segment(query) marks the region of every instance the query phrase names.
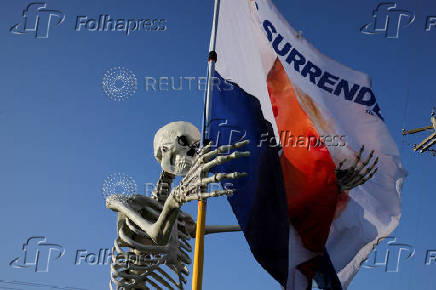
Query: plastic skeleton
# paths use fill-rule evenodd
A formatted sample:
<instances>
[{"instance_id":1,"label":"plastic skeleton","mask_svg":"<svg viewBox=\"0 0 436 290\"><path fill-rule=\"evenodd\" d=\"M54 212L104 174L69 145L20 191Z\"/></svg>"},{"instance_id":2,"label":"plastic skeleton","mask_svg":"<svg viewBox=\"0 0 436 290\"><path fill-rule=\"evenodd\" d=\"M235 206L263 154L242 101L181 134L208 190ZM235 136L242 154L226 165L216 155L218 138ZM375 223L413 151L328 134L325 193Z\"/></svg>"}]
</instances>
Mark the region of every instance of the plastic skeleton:
<instances>
[{"instance_id":1,"label":"plastic skeleton","mask_svg":"<svg viewBox=\"0 0 436 290\"><path fill-rule=\"evenodd\" d=\"M227 156L222 154L246 145L248 141L240 142L233 145L226 145L213 150L211 145L204 146L198 153L196 147L200 139L200 134L197 128L186 122L172 122L157 131L154 140L154 154L163 169L152 197L137 195L132 196L112 195L107 198L106 204L108 208L118 212L118 219L117 224L118 236L114 242L112 253L110 288L122 290L133 289L182 289L189 274L186 265L192 263L188 254L192 249L188 242L195 234L196 225L191 216L179 210L184 203L194 200L233 194L235 190L227 189L210 192L206 191L208 184L226 179L234 179L247 175L243 173L217 173L208 178L210 169L218 165L243 156L248 156L250 152L243 152L235 151ZM206 226L206 234L213 233L236 231L240 230L239 226ZM179 185L171 190L171 185L176 175L184 176Z\"/></svg>"},{"instance_id":2,"label":"plastic skeleton","mask_svg":"<svg viewBox=\"0 0 436 290\"><path fill-rule=\"evenodd\" d=\"M429 148L435 144L436 144L436 120L435 113L434 109L433 109L430 120L431 120L432 125L426 127L414 129L412 130L407 130L403 129L402 134L405 135L413 134L427 130L433 130L434 132L420 143L418 145L414 145L413 147L414 151L419 151L421 153L428 151L432 152L433 155L436 155L436 151L432 149Z\"/></svg>"}]
</instances>

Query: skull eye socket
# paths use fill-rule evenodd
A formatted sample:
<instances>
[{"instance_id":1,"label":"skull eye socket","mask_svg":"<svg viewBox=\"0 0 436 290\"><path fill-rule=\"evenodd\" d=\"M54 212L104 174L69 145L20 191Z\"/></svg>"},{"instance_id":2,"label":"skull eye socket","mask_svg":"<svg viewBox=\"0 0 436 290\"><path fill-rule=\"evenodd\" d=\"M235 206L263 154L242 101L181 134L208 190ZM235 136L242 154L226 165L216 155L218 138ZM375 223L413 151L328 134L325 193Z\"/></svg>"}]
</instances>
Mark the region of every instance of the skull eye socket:
<instances>
[{"instance_id":1,"label":"skull eye socket","mask_svg":"<svg viewBox=\"0 0 436 290\"><path fill-rule=\"evenodd\" d=\"M190 150L186 153L187 155L192 157L193 156L198 152L199 144L200 146L200 141L198 141L194 142L190 147Z\"/></svg>"},{"instance_id":2,"label":"skull eye socket","mask_svg":"<svg viewBox=\"0 0 436 290\"><path fill-rule=\"evenodd\" d=\"M196 151L195 148L192 148L188 151L187 151L186 155L191 157L195 155Z\"/></svg>"},{"instance_id":3,"label":"skull eye socket","mask_svg":"<svg viewBox=\"0 0 436 290\"><path fill-rule=\"evenodd\" d=\"M188 141L186 137L187 136L178 136L177 139L178 144L182 146L188 146Z\"/></svg>"},{"instance_id":4,"label":"skull eye socket","mask_svg":"<svg viewBox=\"0 0 436 290\"><path fill-rule=\"evenodd\" d=\"M168 151L168 147L166 146L162 146L161 150L163 151L161 152L167 152Z\"/></svg>"}]
</instances>

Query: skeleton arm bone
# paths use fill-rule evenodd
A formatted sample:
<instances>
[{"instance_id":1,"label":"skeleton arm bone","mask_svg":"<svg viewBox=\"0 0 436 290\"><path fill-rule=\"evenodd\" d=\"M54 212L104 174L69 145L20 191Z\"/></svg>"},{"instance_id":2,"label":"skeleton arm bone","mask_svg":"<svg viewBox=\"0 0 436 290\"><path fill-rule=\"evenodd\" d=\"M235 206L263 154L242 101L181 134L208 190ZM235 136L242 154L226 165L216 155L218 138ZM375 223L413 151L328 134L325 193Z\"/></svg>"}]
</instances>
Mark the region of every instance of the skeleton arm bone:
<instances>
[{"instance_id":1,"label":"skeleton arm bone","mask_svg":"<svg viewBox=\"0 0 436 290\"><path fill-rule=\"evenodd\" d=\"M220 154L232 149L236 149L248 144L248 140L231 145L227 145L221 146L215 150L211 150L211 145L205 146L196 161L183 180L180 185L173 189L164 203L163 208L156 222L152 223L143 218L140 213L140 209L145 207L160 208L162 207L158 202L144 196L138 195L128 198L117 195L112 195L107 198L106 203L106 207L123 214L134 223L150 237L156 244L161 245L167 244L170 237L173 226L177 219L180 207L185 203L193 200L204 199L225 195L233 194L235 190L221 190L210 192L203 192L209 183L216 182L226 179L234 179L246 176L246 173L233 172L228 174L224 173L217 173L210 177L207 177L209 170L213 167L232 160L249 155L249 151L243 152L236 151L228 155L220 156Z\"/></svg>"},{"instance_id":2,"label":"skeleton arm bone","mask_svg":"<svg viewBox=\"0 0 436 290\"><path fill-rule=\"evenodd\" d=\"M138 211L132 206L132 202L124 197L119 195L110 195L106 200L106 207L118 213L123 215L130 220L155 241L156 238L155 233L156 233L155 228L155 223L151 223L142 217Z\"/></svg>"},{"instance_id":3,"label":"skeleton arm bone","mask_svg":"<svg viewBox=\"0 0 436 290\"><path fill-rule=\"evenodd\" d=\"M174 199L172 195L169 196L163 207L162 211L158 217L156 222L152 223L142 217L140 213L137 209L142 206L155 207L162 207L160 204L146 197L140 195L131 197L130 199L117 195L110 195L106 201L106 207L112 210L124 215L143 231L158 245L165 245L169 240L173 226L177 218L180 206Z\"/></svg>"},{"instance_id":4,"label":"skeleton arm bone","mask_svg":"<svg viewBox=\"0 0 436 290\"><path fill-rule=\"evenodd\" d=\"M179 203L177 203L172 195L170 195L164 205L161 213L155 223L151 223L142 217L139 212L132 207L129 202L126 202L121 199L117 199L114 194L107 199L107 207L126 216L130 220L149 236L157 245L165 245L169 240L173 226L176 221L179 211ZM211 225L206 227L205 234L209 234L242 231L239 225ZM143 196L135 196L134 200L141 203L146 202L150 207L151 203L150 200L146 200ZM191 236L195 237L195 225L191 230ZM160 206L157 202L154 206Z\"/></svg>"}]
</instances>

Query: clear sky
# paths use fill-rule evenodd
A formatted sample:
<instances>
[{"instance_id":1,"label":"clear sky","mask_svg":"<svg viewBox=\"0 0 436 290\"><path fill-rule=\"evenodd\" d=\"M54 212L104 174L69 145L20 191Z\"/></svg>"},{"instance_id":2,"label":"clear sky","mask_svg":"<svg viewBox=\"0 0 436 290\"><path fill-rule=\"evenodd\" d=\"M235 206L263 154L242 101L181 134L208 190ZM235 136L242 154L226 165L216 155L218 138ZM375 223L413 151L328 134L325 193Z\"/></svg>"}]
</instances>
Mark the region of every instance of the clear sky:
<instances>
[{"instance_id":1,"label":"clear sky","mask_svg":"<svg viewBox=\"0 0 436 290\"><path fill-rule=\"evenodd\" d=\"M156 182L161 169L153 156L152 142L155 131L168 122L182 120L189 121L201 127L203 92L183 81L181 91L145 91L144 77L205 77L213 1L130 0L82 1L50 0L46 9L61 11L66 19L58 26L51 25L47 39L36 39L33 32L19 36L8 31L13 25L23 22L22 12L30 1L4 0L0 12L0 186L2 193L0 208L0 289L38 289L4 282L13 280L65 287L70 286L92 290L107 289L109 278L109 265L74 264L77 249L97 254L99 249L110 248L116 235L116 214L105 208L101 190L105 177L121 171L136 180L139 194L144 192L143 184ZM436 3L430 0L398 1L398 9L414 12L417 17L412 24L401 29L398 39L385 38L383 34L369 35L360 32L360 28L372 20L372 12L380 2L371 0L363 1L305 1L275 0L275 4L294 28L298 30L322 52L342 63L371 75L374 90L388 126L401 151L403 163L409 174L404 186L402 199L403 213L400 225L394 233L398 243L414 247L415 255L406 261L406 253L401 254L399 272L386 272L383 266L372 269L361 269L349 288L353 290L374 289L426 290L435 289L436 262L426 265L427 250L436 250L436 235L434 229L436 198L434 172L435 159L429 154L416 154L411 149L411 144L417 143L428 134L424 133L401 140L401 127L412 128L429 125L431 108L436 105L435 66L436 27L425 32L426 16L436 16ZM234 233L206 237L204 289L280 289L279 285L255 262L241 233ZM24 254L20 248L31 236L46 236L48 243L63 245L66 254L59 260L51 262L48 273L35 273L32 268L20 269L10 267L8 262ZM77 15L97 19L102 13L114 19L165 18L166 31L136 31L127 36L124 32L75 30ZM115 102L104 95L101 83L105 71L116 66L126 67L137 75L138 85L136 93L125 102ZM226 200L221 198L209 201L207 220L208 224L232 224L236 221ZM196 216L196 203L184 206L184 210ZM385 244L380 249L380 255L384 255L387 248Z\"/></svg>"}]
</instances>

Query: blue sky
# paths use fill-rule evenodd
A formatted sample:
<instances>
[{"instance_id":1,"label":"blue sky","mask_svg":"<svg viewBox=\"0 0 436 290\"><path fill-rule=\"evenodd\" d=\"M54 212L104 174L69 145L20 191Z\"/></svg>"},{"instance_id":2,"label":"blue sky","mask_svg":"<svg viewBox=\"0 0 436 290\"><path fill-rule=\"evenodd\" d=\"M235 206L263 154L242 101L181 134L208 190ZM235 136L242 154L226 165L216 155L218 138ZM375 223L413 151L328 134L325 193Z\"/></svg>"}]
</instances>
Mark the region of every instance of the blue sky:
<instances>
[{"instance_id":1,"label":"blue sky","mask_svg":"<svg viewBox=\"0 0 436 290\"><path fill-rule=\"evenodd\" d=\"M128 1L47 1L47 8L60 11L66 15L62 25L50 28L48 39L36 39L32 33L23 35L12 34L9 30L13 25L22 22L22 11L31 2L18 0L4 0L0 12L0 137L0 182L2 191L0 248L0 289L5 285L1 281L13 280L90 289L108 289L109 265L74 265L76 251L82 249L96 253L102 248L111 248L116 231L116 215L105 208L101 190L105 177L112 173L123 172L135 179L140 193L144 192L143 183L156 182L161 169L153 156L152 142L155 131L168 122L182 120L201 126L203 91L191 88L184 82L182 91L144 91L143 77L205 77L213 1L132 0ZM294 28L298 30L322 52L346 65L369 74L388 127L400 149L404 165L409 173L402 196L403 215L399 227L393 234L399 243L413 246L415 253L411 259L400 256L399 273L386 273L384 268L362 269L351 284L350 289L434 289L433 277L436 273L436 262L425 265L427 250L436 250L436 236L434 230L436 196L434 192L434 156L412 152L411 145L426 137L425 133L402 140L401 129L428 125L431 107L436 105L436 95L434 91L436 59L434 52L436 41L436 29L425 32L426 16L436 16L435 1L397 1L398 8L414 12L417 18L410 26L400 29L399 39L389 39L381 35L363 35L359 28L371 21L372 12L380 1L295 1L275 0L275 4ZM280 289L278 284L256 263L241 233L207 236L204 284L204 289ZM29 269L10 268L9 262L22 254L21 246L31 236L46 236L49 243L61 244L65 249L65 256L51 264L48 273L36 273ZM74 31L76 16L97 17L104 13L115 19L146 18L166 19L166 31L136 31L127 36L122 32ZM136 93L125 102L114 102L102 93L101 81L106 70L117 66L123 66L133 71L139 79ZM224 197L209 201L207 220L208 224L231 224L237 223ZM196 203L184 205L184 210L196 216ZM35 289L29 286L8 286L13 289Z\"/></svg>"}]
</instances>

